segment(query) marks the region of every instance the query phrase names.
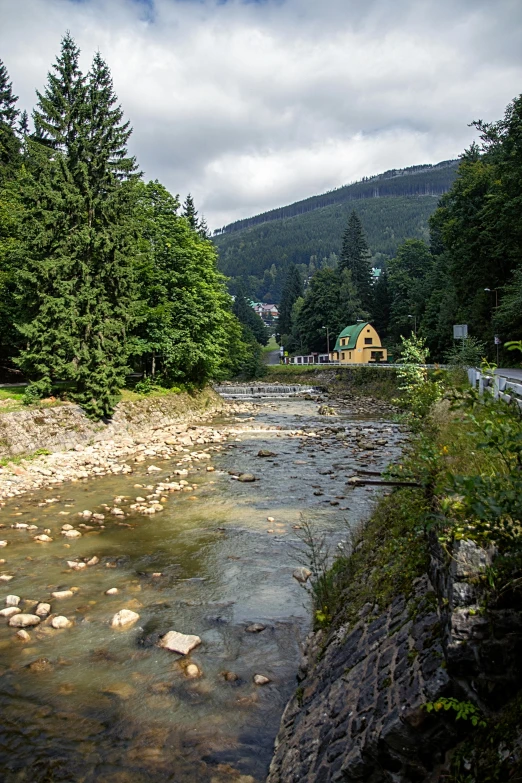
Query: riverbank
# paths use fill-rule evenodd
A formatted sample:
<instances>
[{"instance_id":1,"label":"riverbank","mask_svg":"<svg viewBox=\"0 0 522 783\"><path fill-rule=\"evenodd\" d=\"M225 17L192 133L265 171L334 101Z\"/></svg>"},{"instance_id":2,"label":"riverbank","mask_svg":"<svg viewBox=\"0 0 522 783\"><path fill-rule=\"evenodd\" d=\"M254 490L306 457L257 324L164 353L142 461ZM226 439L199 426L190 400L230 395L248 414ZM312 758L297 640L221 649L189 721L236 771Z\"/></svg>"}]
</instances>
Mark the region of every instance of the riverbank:
<instances>
[{"instance_id":1,"label":"riverbank","mask_svg":"<svg viewBox=\"0 0 522 783\"><path fill-rule=\"evenodd\" d=\"M133 464L155 457L166 459L191 447L223 440L225 436L202 426L219 414L233 415L252 411L252 403L228 403L209 388L193 395L184 394L165 394L119 403L110 422L95 422L89 419L78 406L71 404L47 407L24 408L0 415L0 502L44 487L55 488L66 482L74 482L96 476L131 473Z\"/></svg>"},{"instance_id":2,"label":"riverbank","mask_svg":"<svg viewBox=\"0 0 522 783\"><path fill-rule=\"evenodd\" d=\"M316 365L312 366L286 365L269 365L264 380L270 382L311 385L321 387L336 397L349 397L353 395L362 397L370 396L382 401L391 402L397 394L397 375L396 368L384 366L378 367L356 367L340 366L332 367Z\"/></svg>"}]
</instances>

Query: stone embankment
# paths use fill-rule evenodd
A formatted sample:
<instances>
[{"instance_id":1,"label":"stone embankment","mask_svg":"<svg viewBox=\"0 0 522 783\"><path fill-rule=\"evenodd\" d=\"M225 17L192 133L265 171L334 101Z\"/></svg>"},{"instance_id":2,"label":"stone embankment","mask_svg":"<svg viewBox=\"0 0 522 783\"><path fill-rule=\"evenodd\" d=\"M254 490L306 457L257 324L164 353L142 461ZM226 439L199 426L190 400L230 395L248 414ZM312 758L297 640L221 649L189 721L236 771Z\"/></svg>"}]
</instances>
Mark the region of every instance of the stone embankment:
<instances>
[{"instance_id":1,"label":"stone embankment","mask_svg":"<svg viewBox=\"0 0 522 783\"><path fill-rule=\"evenodd\" d=\"M428 712L424 705L444 697L473 702L486 716L506 705L522 684L520 657L522 625L519 613L510 608L485 607L484 589L479 578L491 561L488 553L469 541L458 542L450 554L432 540L430 573L417 580L409 600L400 595L385 609L369 604L360 610L358 623L342 626L327 634L324 630L311 634L304 646L297 691L284 712L267 783L367 783L439 781L447 777L447 754L469 732L470 724L463 721L455 722L454 715L443 710Z\"/></svg>"},{"instance_id":2,"label":"stone embankment","mask_svg":"<svg viewBox=\"0 0 522 783\"><path fill-rule=\"evenodd\" d=\"M216 394L209 390L192 397L185 395L168 395L131 402L120 403L111 421L107 423L90 421L77 406L69 405L12 412L0 415L1 450L11 456L22 453L29 454L28 459L21 458L0 468L0 502L43 487L54 487L68 481L76 481L94 476L132 472L132 463L155 458L166 458L195 446L222 440L224 436L213 428L202 426L212 417L222 412L229 414L251 410L252 406L244 403L235 405L227 404ZM29 455L40 449L53 452L34 458Z\"/></svg>"}]
</instances>

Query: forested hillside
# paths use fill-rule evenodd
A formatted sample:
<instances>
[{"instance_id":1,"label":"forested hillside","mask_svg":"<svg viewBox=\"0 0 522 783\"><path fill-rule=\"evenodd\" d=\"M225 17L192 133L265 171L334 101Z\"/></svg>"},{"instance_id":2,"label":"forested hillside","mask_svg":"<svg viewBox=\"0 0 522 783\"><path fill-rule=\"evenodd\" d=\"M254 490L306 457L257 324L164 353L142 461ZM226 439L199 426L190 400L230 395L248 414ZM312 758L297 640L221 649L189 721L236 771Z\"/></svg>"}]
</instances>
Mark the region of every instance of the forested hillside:
<instances>
[{"instance_id":1,"label":"forested hillside","mask_svg":"<svg viewBox=\"0 0 522 783\"><path fill-rule=\"evenodd\" d=\"M363 198L316 208L312 211L215 236L214 241L218 249L220 270L230 277L243 277L251 295L260 300L279 302L287 270L291 264L297 264L304 279L308 278L318 267L335 266L341 247L341 240L350 212L356 209L364 228L375 264L380 265L388 258L395 255L398 247L406 238L429 239L428 221L438 204L438 195L422 196L389 195L377 198ZM454 180L456 165L444 168L445 184ZM394 181L398 185L401 180L398 176ZM412 176L403 178L411 181Z\"/></svg>"}]
</instances>

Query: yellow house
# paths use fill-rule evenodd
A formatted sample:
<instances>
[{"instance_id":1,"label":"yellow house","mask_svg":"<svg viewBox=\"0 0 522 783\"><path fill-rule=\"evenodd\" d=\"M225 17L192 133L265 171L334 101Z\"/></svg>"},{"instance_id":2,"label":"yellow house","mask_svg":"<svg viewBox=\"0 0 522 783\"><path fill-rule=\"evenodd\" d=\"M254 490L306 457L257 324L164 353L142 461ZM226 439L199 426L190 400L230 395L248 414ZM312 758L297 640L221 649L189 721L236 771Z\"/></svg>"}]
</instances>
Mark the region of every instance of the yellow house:
<instances>
[{"instance_id":1,"label":"yellow house","mask_svg":"<svg viewBox=\"0 0 522 783\"><path fill-rule=\"evenodd\" d=\"M346 327L338 337L334 349L330 354L330 361L338 361L342 364L361 364L373 363L387 360L387 350L382 347L380 338L374 327L370 323L362 322Z\"/></svg>"}]
</instances>

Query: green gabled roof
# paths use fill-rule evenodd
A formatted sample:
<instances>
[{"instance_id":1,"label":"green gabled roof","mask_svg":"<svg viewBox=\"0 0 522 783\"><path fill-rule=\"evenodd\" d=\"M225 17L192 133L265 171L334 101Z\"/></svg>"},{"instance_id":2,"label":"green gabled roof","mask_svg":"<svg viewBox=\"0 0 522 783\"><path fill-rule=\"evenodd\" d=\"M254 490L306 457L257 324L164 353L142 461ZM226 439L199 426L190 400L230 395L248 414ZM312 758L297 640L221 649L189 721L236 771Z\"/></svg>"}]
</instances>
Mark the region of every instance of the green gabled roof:
<instances>
[{"instance_id":1,"label":"green gabled roof","mask_svg":"<svg viewBox=\"0 0 522 783\"><path fill-rule=\"evenodd\" d=\"M339 334L334 350L338 352L342 350L351 350L355 348L359 336L365 327L369 326L369 322L365 322L363 323L358 323L347 327ZM341 338L346 338L349 337L349 340L347 344L343 346L340 345Z\"/></svg>"}]
</instances>

